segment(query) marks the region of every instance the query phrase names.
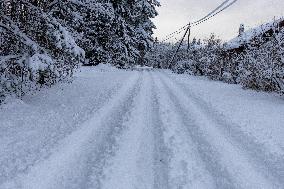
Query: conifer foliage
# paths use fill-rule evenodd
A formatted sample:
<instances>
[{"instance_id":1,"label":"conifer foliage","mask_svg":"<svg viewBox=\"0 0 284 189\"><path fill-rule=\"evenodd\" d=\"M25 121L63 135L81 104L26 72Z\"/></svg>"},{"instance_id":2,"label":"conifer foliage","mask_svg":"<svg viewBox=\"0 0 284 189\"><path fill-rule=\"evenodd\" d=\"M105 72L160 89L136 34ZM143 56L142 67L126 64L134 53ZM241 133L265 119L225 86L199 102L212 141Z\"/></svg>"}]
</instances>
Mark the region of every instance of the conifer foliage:
<instances>
[{"instance_id":1,"label":"conifer foliage","mask_svg":"<svg viewBox=\"0 0 284 189\"><path fill-rule=\"evenodd\" d=\"M82 64L89 65L95 65L99 63L110 63L122 68L126 68L138 63L139 60L152 45L152 31L155 27L150 19L155 17L157 13L155 9L160 4L155 0L123 0L119 1L115 0L0 0L0 102L6 95L13 94L11 95L21 96L28 92L39 88L45 85L49 86L63 80L70 78L78 66Z\"/></svg>"}]
</instances>

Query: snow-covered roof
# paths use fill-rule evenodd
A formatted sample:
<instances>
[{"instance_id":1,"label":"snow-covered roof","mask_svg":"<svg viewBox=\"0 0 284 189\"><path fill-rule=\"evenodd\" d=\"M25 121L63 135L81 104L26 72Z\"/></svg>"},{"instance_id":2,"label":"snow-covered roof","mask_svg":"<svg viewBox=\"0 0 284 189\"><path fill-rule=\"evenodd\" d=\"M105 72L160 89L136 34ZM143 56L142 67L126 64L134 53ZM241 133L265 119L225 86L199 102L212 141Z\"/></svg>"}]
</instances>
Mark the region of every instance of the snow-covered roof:
<instances>
[{"instance_id":1,"label":"snow-covered roof","mask_svg":"<svg viewBox=\"0 0 284 189\"><path fill-rule=\"evenodd\" d=\"M235 49L240 47L245 44L249 43L252 39L258 36L260 36L274 27L275 27L275 24L277 24L281 27L284 27L284 18L282 18L275 21L273 21L251 29L247 31L246 31L239 36L227 42L225 46L226 49Z\"/></svg>"}]
</instances>

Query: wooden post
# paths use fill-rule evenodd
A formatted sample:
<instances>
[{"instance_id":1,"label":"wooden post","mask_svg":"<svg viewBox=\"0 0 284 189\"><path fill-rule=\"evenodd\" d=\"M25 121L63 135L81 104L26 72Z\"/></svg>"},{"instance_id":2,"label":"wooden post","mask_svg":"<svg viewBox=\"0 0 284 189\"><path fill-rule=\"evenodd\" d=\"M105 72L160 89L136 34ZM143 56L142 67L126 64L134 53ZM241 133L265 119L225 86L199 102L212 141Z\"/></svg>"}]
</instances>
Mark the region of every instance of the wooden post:
<instances>
[{"instance_id":1,"label":"wooden post","mask_svg":"<svg viewBox=\"0 0 284 189\"><path fill-rule=\"evenodd\" d=\"M175 57L180 49L181 46L187 33L190 31L190 27L191 27L189 23L189 26L187 28L185 33L182 38L181 42L180 42L178 47L171 60L169 63L168 69L169 68L171 68L173 62L175 58Z\"/></svg>"}]
</instances>

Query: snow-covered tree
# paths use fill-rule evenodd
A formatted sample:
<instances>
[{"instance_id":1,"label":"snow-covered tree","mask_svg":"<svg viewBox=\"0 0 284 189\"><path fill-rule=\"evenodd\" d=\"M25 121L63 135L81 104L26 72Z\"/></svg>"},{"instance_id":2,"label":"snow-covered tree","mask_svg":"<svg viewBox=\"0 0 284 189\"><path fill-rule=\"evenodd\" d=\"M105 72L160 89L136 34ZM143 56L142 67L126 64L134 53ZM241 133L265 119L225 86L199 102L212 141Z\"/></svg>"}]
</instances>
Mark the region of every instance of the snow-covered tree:
<instances>
[{"instance_id":1,"label":"snow-covered tree","mask_svg":"<svg viewBox=\"0 0 284 189\"><path fill-rule=\"evenodd\" d=\"M161 43L157 41L154 44L153 48L149 51L146 54L144 58L145 62L146 60L145 64L150 67L157 68L168 68L169 65L168 64L171 56L173 52L173 46L169 43Z\"/></svg>"},{"instance_id":2,"label":"snow-covered tree","mask_svg":"<svg viewBox=\"0 0 284 189\"><path fill-rule=\"evenodd\" d=\"M11 93L20 96L26 92L38 86L53 84L60 80L72 75L73 71L84 57L84 52L76 43L69 31L56 19L45 11L49 1L8 0L3 3L1 7L3 10L0 14L0 20L1 36L6 36L2 40L0 53L1 69L0 73L1 77L1 92Z\"/></svg>"},{"instance_id":3,"label":"snow-covered tree","mask_svg":"<svg viewBox=\"0 0 284 189\"><path fill-rule=\"evenodd\" d=\"M0 51L0 91L1 95L5 93L16 94L20 96L29 91L44 85L51 85L72 75L75 69L82 63L88 65L95 65L101 63L111 63L116 66L123 68L130 67L138 62L151 47L153 42L152 35L154 26L150 19L157 15L155 8L160 4L155 0L133 0L135 1L123 0L119 1L113 0L0 0L0 6L1 10L0 15L0 38L1 42Z\"/></svg>"},{"instance_id":4,"label":"snow-covered tree","mask_svg":"<svg viewBox=\"0 0 284 189\"><path fill-rule=\"evenodd\" d=\"M158 1L154 0L135 0L134 3L132 11L133 11L132 16L133 18L132 25L134 25L135 32L136 48L138 49L139 53L139 64L145 64L145 58L146 52L148 52L153 46L153 29L155 29L155 25L153 23L151 19L157 16L158 14L155 7L160 6L160 5Z\"/></svg>"},{"instance_id":5,"label":"snow-covered tree","mask_svg":"<svg viewBox=\"0 0 284 189\"><path fill-rule=\"evenodd\" d=\"M112 5L114 10L115 18L112 24L112 28L114 32L110 42L111 44L110 48L113 55L112 60L114 65L121 67L130 67L135 64L136 64L140 57L145 55L145 51L149 50L152 45L153 40L152 35L154 26L150 19L156 16L157 14L155 7L160 5L156 0L141 0L129 1L125 0L119 1L111 0Z\"/></svg>"},{"instance_id":6,"label":"snow-covered tree","mask_svg":"<svg viewBox=\"0 0 284 189\"><path fill-rule=\"evenodd\" d=\"M85 12L84 21L84 27L82 39L80 43L83 48L86 52L86 60L85 64L90 65L96 65L100 63L110 63L112 56L110 49L111 45L111 40L114 34L113 23L114 19L115 19L113 7L111 3L106 3L95 1L90 1L88 5L89 10Z\"/></svg>"}]
</instances>

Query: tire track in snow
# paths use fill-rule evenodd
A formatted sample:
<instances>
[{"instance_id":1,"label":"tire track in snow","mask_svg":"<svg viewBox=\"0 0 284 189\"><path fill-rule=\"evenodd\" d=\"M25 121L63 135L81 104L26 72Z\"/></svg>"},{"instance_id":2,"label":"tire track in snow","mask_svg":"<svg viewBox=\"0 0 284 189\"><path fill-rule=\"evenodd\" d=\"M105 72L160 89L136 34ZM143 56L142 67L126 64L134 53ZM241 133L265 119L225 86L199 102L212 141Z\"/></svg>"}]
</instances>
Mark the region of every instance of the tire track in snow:
<instances>
[{"instance_id":1,"label":"tire track in snow","mask_svg":"<svg viewBox=\"0 0 284 189\"><path fill-rule=\"evenodd\" d=\"M163 126L163 122L162 122L160 113L161 111L159 102L159 98L157 90L157 86L153 84L155 83L153 75L153 71L151 71L151 79L153 95L152 100L152 105L153 109L152 116L153 122L154 136L155 148L154 152L155 168L155 172L154 189L170 189L169 178L169 173L170 169L169 164L170 150L166 145L165 137L164 135L165 129Z\"/></svg>"},{"instance_id":2,"label":"tire track in snow","mask_svg":"<svg viewBox=\"0 0 284 189\"><path fill-rule=\"evenodd\" d=\"M212 178L210 174L206 169L207 167L202 160L204 160L203 154L199 154L198 151L199 150L192 139L186 135L184 123L179 115L174 103L170 98L168 93L158 77L156 75L154 79L159 101L160 114L162 122L164 129L164 138L166 145L170 152L168 163L169 169L169 185L171 189L183 189L194 188L198 189L223 188L232 188L224 178L222 183L215 183L214 174Z\"/></svg>"},{"instance_id":3,"label":"tire track in snow","mask_svg":"<svg viewBox=\"0 0 284 189\"><path fill-rule=\"evenodd\" d=\"M18 116L17 120L23 117L29 118L26 120L21 120L19 124L13 120L11 127L7 126L7 120L2 123L0 121L0 143L3 143L3 139L7 138L7 146L5 143L1 146L0 161L0 186L8 180L29 172L31 168L49 158L53 151L63 139L80 128L83 122L87 121L113 97L114 97L121 88L125 80L124 78L113 82L107 82L108 86L104 86L101 91L98 91L94 94L85 94L91 91L84 91L84 84L90 82L98 82L102 76L94 72L96 79L90 78L83 79L82 77L76 78L74 82L70 85L60 85L53 88L46 94L47 91L42 91L34 97L25 97L22 111L17 111L11 113L13 114L17 112ZM69 100L74 98L75 102L82 102L77 107L73 105L65 107ZM42 103L42 95L46 95L46 101L54 103ZM72 93L72 90L76 89L78 86L81 91ZM12 114L11 117L6 117L4 120L14 119ZM80 100L84 98L89 98L86 106L86 100ZM50 109L49 106L56 107L57 110ZM55 96L60 97L56 99L49 99ZM98 84L89 86L97 88ZM70 111L66 111L67 107L72 109ZM1 115L0 120L5 117L5 115ZM32 123L30 124L26 123L28 119ZM64 86L64 94L61 88ZM7 127L9 128L10 132L7 132ZM14 128L14 133L10 131ZM16 123L20 126L15 127ZM88 95L92 95L92 97L88 97ZM77 108L74 112L73 108ZM37 139L33 139L36 135Z\"/></svg>"},{"instance_id":4,"label":"tire track in snow","mask_svg":"<svg viewBox=\"0 0 284 189\"><path fill-rule=\"evenodd\" d=\"M120 138L119 147L116 156L113 157L112 164L104 170L106 176L104 180L103 189L109 189L168 189L167 182L164 175L167 174L166 170L161 166L157 166L157 158L160 158L160 152L156 152L161 149L162 143L156 139L156 129L157 123L154 117L155 111L153 108L153 87L150 75L148 72L143 72L142 88L136 99L130 115L130 119L125 124L126 130ZM158 150L156 146L160 146Z\"/></svg>"},{"instance_id":5,"label":"tire track in snow","mask_svg":"<svg viewBox=\"0 0 284 189\"><path fill-rule=\"evenodd\" d=\"M0 187L4 189L75 189L86 188L91 175L93 181L96 180L98 185L94 188L99 188L100 180L103 175L101 175L101 171L106 162L104 160L113 154L114 139L113 135L118 134L123 129L121 124L131 105L135 96L135 91L138 91L140 86L138 83L139 79L139 75L138 72L135 76L131 77L119 92L89 120L85 122L81 128L64 139L54 154L50 156L50 158L40 164L35 166L28 174L19 176L14 181L9 181Z\"/></svg>"},{"instance_id":6,"label":"tire track in snow","mask_svg":"<svg viewBox=\"0 0 284 189\"><path fill-rule=\"evenodd\" d=\"M229 121L210 105L201 98L197 96L191 91L189 87L184 85L185 84L180 83L174 78L168 75L165 76L170 79L180 86L180 87L188 97L192 99L196 105L200 107L201 111L209 117L215 122L217 127L218 127L223 131L225 135L230 137L238 147L239 148L246 151L246 152L250 157L256 165L261 171L267 177L274 182L278 183L284 187L284 156L275 156L271 153L266 151L264 145L257 143L255 139L247 135L240 130L240 126L236 125L236 124Z\"/></svg>"},{"instance_id":7,"label":"tire track in snow","mask_svg":"<svg viewBox=\"0 0 284 189\"><path fill-rule=\"evenodd\" d=\"M215 174L214 178L220 180L223 178L230 177L231 184L234 188L263 189L283 188L280 184L269 180L251 164L248 154L237 146L234 142L220 131L216 123L197 106L193 99L189 98L177 84L163 74L159 73L161 78L177 108L176 108L182 116L184 121L188 125L187 129L190 136L195 139L198 145L204 147L201 147L199 152L207 154L207 161L210 161L214 166L214 163L219 166L210 168L213 175L214 175L214 170L220 173L224 171L227 173L218 178L218 174ZM210 157L211 152L216 155ZM220 188L232 188L230 187L217 187ZM195 133L199 137L194 137ZM206 152L209 148L210 153ZM206 147L203 145L209 145Z\"/></svg>"}]
</instances>

